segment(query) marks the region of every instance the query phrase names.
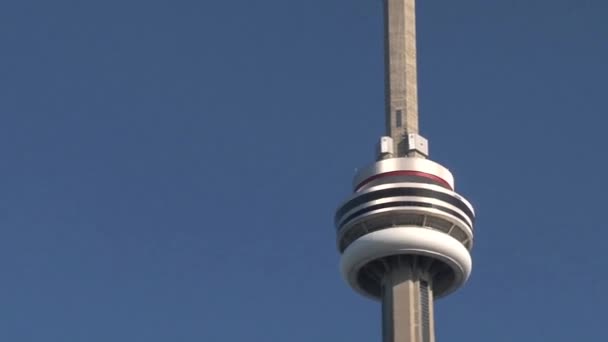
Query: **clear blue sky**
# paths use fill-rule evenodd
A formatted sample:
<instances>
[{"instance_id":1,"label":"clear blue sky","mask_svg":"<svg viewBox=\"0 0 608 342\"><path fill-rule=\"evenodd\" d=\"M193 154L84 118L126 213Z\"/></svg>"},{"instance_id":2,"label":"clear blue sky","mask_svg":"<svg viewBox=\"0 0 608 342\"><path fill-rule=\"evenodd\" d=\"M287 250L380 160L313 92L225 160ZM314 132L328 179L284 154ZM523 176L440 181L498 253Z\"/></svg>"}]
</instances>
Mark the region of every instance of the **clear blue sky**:
<instances>
[{"instance_id":1,"label":"clear blue sky","mask_svg":"<svg viewBox=\"0 0 608 342\"><path fill-rule=\"evenodd\" d=\"M206 341L380 341L379 306L355 294L340 278L332 217L335 207L349 194L352 172L372 160L374 145L383 128L383 75L381 5L380 0L86 1L9 1L0 2L0 316L0 340L9 342ZM432 158L454 171L458 191L473 201L478 213L473 277L464 289L436 304L438 341L602 341L606 335L607 278L605 196L607 188L606 83L608 76L608 3L604 0L418 1L421 131L430 141Z\"/></svg>"}]
</instances>

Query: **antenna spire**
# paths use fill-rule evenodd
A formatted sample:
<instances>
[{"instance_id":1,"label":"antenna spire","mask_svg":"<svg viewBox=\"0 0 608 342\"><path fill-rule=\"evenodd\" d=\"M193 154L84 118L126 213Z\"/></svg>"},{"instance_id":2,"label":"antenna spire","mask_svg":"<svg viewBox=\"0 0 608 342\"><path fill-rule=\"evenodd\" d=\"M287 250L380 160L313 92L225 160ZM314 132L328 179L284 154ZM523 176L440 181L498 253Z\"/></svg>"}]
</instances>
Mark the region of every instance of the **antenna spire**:
<instances>
[{"instance_id":1,"label":"antenna spire","mask_svg":"<svg viewBox=\"0 0 608 342\"><path fill-rule=\"evenodd\" d=\"M415 5L415 0L384 0L385 32L385 73L386 135L392 139L392 153L384 153L380 150L381 158L392 157L426 157L428 153L426 140L418 135L418 104L417 61Z\"/></svg>"}]
</instances>

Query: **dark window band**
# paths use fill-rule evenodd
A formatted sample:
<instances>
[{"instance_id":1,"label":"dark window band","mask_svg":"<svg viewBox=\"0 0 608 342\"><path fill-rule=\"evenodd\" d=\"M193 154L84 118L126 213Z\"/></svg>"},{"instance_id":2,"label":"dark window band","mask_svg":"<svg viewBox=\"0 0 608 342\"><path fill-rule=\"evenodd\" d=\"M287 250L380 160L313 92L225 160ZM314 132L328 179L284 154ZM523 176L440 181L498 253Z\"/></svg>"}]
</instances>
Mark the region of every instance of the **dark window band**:
<instances>
[{"instance_id":1,"label":"dark window band","mask_svg":"<svg viewBox=\"0 0 608 342\"><path fill-rule=\"evenodd\" d=\"M337 223L340 218L346 213L356 207L364 203L384 198L403 196L414 196L434 198L448 203L460 209L470 218L471 222L474 222L475 216L469 207L459 199L444 193L428 189L407 187L403 187L399 188L394 188L375 191L359 196L346 203L346 204L337 211L335 218Z\"/></svg>"},{"instance_id":2,"label":"dark window band","mask_svg":"<svg viewBox=\"0 0 608 342\"><path fill-rule=\"evenodd\" d=\"M337 227L339 231L339 229L355 218L362 215L375 210L394 207L402 207L406 206L411 207L418 207L431 208L439 210L459 218L464 222L467 222L465 218L462 215L455 211L444 207L428 203L420 202L402 201L397 202L393 202L371 206L360 210L350 215L345 219L343 224L339 227Z\"/></svg>"}]
</instances>

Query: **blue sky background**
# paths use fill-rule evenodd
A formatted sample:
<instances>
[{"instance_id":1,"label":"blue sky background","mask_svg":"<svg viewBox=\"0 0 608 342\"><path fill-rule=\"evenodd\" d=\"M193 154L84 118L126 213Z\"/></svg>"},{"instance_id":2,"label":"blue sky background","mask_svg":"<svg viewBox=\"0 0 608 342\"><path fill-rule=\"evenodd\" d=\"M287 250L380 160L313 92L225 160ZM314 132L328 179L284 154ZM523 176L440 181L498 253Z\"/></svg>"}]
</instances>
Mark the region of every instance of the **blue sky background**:
<instances>
[{"instance_id":1,"label":"blue sky background","mask_svg":"<svg viewBox=\"0 0 608 342\"><path fill-rule=\"evenodd\" d=\"M357 295L340 279L332 218L334 209L349 193L354 169L372 161L374 146L383 129L383 74L381 4L380 0L86 1L0 1L0 271L0 341L39 341L380 341L380 306ZM418 1L421 131L430 141L432 158L454 171L458 191L475 203L478 215L473 277L464 289L436 304L438 341L600 341L606 338L607 275L606 182L608 45L608 3L604 0L466 0L458 1Z\"/></svg>"}]
</instances>

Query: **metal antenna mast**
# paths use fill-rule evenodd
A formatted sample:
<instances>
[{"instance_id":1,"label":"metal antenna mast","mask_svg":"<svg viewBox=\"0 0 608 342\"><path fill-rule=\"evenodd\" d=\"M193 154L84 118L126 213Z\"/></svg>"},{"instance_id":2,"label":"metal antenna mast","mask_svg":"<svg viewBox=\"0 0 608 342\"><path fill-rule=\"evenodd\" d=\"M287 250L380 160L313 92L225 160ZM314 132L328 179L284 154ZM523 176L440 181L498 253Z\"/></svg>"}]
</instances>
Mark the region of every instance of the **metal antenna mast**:
<instances>
[{"instance_id":1,"label":"metal antenna mast","mask_svg":"<svg viewBox=\"0 0 608 342\"><path fill-rule=\"evenodd\" d=\"M417 62L415 0L384 0L385 44L385 57L386 135L393 139L393 156L399 157L404 156L420 156L424 154L409 148L410 138L408 141L409 134L418 134L418 105Z\"/></svg>"}]
</instances>

